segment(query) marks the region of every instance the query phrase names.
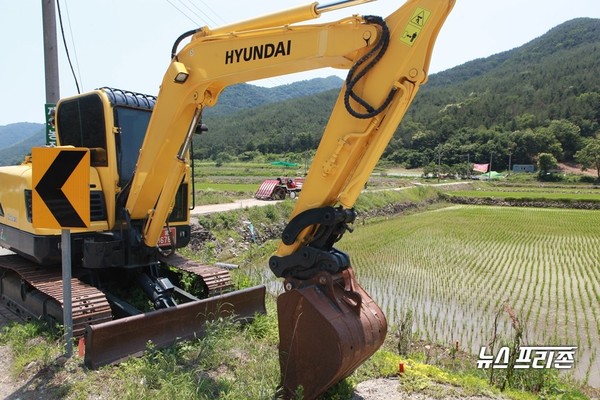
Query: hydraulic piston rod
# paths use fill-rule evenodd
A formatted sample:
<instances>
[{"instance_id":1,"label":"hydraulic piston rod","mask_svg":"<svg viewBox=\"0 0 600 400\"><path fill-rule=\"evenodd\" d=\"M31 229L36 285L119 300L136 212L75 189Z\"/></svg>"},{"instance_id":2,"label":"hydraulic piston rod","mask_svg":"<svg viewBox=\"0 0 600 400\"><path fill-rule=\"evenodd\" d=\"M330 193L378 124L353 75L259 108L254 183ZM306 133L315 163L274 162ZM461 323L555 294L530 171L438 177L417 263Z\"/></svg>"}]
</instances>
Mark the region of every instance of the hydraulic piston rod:
<instances>
[{"instance_id":1,"label":"hydraulic piston rod","mask_svg":"<svg viewBox=\"0 0 600 400\"><path fill-rule=\"evenodd\" d=\"M260 29L276 26L282 26L310 20L318 18L323 13L370 2L376 0L343 0L328 4L320 5L316 2L306 5L300 6L277 12L253 19L227 25L214 29L209 30L213 35L238 31Z\"/></svg>"},{"instance_id":2,"label":"hydraulic piston rod","mask_svg":"<svg viewBox=\"0 0 600 400\"><path fill-rule=\"evenodd\" d=\"M343 8L350 7L371 2L376 0L344 0L322 5L317 5L315 8L317 12L321 13L338 10Z\"/></svg>"}]
</instances>

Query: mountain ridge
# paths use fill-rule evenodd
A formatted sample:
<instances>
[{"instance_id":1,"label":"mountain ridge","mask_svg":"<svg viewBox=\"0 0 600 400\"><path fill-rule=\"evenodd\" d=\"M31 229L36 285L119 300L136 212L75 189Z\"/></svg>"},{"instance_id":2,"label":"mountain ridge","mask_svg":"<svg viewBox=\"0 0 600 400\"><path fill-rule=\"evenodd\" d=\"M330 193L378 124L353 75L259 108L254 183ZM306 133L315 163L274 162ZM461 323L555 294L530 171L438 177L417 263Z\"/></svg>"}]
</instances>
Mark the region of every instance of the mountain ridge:
<instances>
[{"instance_id":1,"label":"mountain ridge","mask_svg":"<svg viewBox=\"0 0 600 400\"><path fill-rule=\"evenodd\" d=\"M508 152L513 151L513 162L532 163L540 151L554 152L559 161L571 160L584 138L592 137L600 131L600 19L576 18L554 27L544 34L516 48L474 60L429 76L428 83L422 87L384 154L388 160L411 167L425 165L437 158L438 145L448 164L459 164L466 154L481 162L494 152L503 160L508 160ZM269 88L241 84L226 88L220 96L219 103L205 112L204 121L209 127L209 132L194 141L194 158L215 160L224 156L251 159L261 154L303 153L316 147L343 82L339 77L333 76ZM575 144L571 145L564 139L570 135Z\"/></svg>"}]
</instances>

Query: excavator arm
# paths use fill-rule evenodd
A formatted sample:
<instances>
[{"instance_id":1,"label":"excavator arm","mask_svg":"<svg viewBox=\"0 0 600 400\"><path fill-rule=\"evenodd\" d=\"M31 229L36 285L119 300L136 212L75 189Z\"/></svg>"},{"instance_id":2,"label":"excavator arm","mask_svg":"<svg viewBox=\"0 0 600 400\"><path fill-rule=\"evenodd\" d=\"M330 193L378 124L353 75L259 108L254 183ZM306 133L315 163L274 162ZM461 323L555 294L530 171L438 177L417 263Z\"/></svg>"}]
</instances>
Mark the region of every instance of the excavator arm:
<instances>
[{"instance_id":1,"label":"excavator arm","mask_svg":"<svg viewBox=\"0 0 600 400\"><path fill-rule=\"evenodd\" d=\"M319 17L324 12L366 1L352 0L320 7L317 3L215 29L204 28L184 34L174 47L171 63L164 77L129 191L126 208L132 219L145 220L143 239L146 246L155 247L172 207L175 194L187 168L187 152L204 108L215 105L222 90L232 84L325 67L349 69L349 73L332 113L289 223L282 234L282 241L269 263L276 276L285 278L285 291L278 299L280 342L281 385L285 397L296 397L301 386L304 398L314 398L353 371L383 343L387 328L384 314L355 280L349 256L333 247L354 220L355 214L352 207L419 88L426 81L433 45L443 23L454 5L455 0L410 0L386 18L354 16L335 22L316 25L294 24ZM191 36L190 42L177 52L179 41Z\"/></svg>"},{"instance_id":2,"label":"excavator arm","mask_svg":"<svg viewBox=\"0 0 600 400\"><path fill-rule=\"evenodd\" d=\"M425 83L434 42L443 23L455 2L450 0L411 0L383 21L379 41L364 58L354 62L338 98L303 186L302 197L298 200L290 218L293 219L306 211L328 206L340 205L343 209L351 209L363 188L418 90L421 84ZM311 241L320 222L314 222L292 239L288 236L283 240L277 251L277 256L285 256L294 253L301 246ZM373 21L373 17L366 17L368 21Z\"/></svg>"}]
</instances>

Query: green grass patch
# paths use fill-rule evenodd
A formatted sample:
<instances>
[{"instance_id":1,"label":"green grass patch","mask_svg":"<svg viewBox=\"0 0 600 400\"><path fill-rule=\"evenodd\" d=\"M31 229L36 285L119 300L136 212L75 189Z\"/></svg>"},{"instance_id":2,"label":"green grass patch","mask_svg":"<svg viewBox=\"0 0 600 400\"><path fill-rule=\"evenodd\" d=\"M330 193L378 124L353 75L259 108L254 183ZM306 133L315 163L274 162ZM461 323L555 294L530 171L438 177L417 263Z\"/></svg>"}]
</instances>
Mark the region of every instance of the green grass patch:
<instances>
[{"instance_id":1,"label":"green grass patch","mask_svg":"<svg viewBox=\"0 0 600 400\"><path fill-rule=\"evenodd\" d=\"M258 184L254 183L230 183L224 182L220 183L216 182L199 182L195 184L196 190L208 190L229 192L233 192L254 193L258 188Z\"/></svg>"},{"instance_id":2,"label":"green grass patch","mask_svg":"<svg viewBox=\"0 0 600 400\"><path fill-rule=\"evenodd\" d=\"M225 163L219 166L213 162L202 162L194 161L194 173L197 178L206 177L217 177L222 178L233 177L237 178L242 177L259 177L273 179L278 176L301 176L305 173L303 168L288 168L271 165L270 162L259 163L247 162L239 162Z\"/></svg>"},{"instance_id":3,"label":"green grass patch","mask_svg":"<svg viewBox=\"0 0 600 400\"><path fill-rule=\"evenodd\" d=\"M378 209L382 209L391 205L400 204L418 204L423 202L437 200L439 191L431 186L420 186L412 187L401 190L389 190L366 192L362 193L358 198L355 204L355 208L359 215L362 213L367 213Z\"/></svg>"},{"instance_id":4,"label":"green grass patch","mask_svg":"<svg viewBox=\"0 0 600 400\"><path fill-rule=\"evenodd\" d=\"M55 365L40 373L30 384L29 390L47 393L48 388L60 398L80 399L99 398L112 398L142 400L159 398L201 400L217 399L244 400L273 399L279 382L279 368L277 352L277 320L274 300L270 296L267 300L268 315L257 316L253 322L243 326L229 319L220 319L206 324L206 336L177 344L159 351L149 344L143 357L132 358L117 365L108 366L92 371L85 368L81 360L75 358L69 361L61 368ZM405 363L405 373L397 380L400 392L425 394L436 398L451 396L456 397L484 395L501 398L499 390L491 387L480 373L470 371L452 370L425 363L413 357L401 357L391 349L394 345L394 336L389 335L385 345L348 377L327 391L319 400L348 400L352 398L356 385L365 380L388 377L398 377L399 363ZM42 341L48 341L46 330L29 323L2 332L0 338L14 347L32 337ZM572 386L558 380L542 394L544 398L564 398L581 399L586 398ZM510 389L502 394L504 398L525 399L540 398L529 393Z\"/></svg>"},{"instance_id":5,"label":"green grass patch","mask_svg":"<svg viewBox=\"0 0 600 400\"><path fill-rule=\"evenodd\" d=\"M10 346L13 358L12 368L12 373L16 376L21 375L27 366L30 370L32 365L36 366L33 370L44 368L51 363L61 354L62 346L56 335L50 331L47 325L40 322L31 322L26 324L14 323L8 325L2 328L0 332L0 344Z\"/></svg>"},{"instance_id":6,"label":"green grass patch","mask_svg":"<svg viewBox=\"0 0 600 400\"><path fill-rule=\"evenodd\" d=\"M196 192L195 199L195 206L205 205L220 204L230 203L235 201L237 197L232 195L221 192L217 192L212 190L202 190Z\"/></svg>"}]
</instances>

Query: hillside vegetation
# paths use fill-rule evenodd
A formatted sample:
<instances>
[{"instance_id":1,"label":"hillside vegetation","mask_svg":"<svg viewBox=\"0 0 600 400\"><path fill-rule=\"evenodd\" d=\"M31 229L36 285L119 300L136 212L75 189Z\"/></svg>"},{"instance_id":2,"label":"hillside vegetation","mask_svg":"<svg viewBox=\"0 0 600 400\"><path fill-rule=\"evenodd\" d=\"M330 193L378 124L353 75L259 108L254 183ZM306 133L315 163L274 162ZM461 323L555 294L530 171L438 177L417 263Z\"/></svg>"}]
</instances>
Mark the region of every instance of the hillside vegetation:
<instances>
[{"instance_id":1,"label":"hillside vegetation","mask_svg":"<svg viewBox=\"0 0 600 400\"><path fill-rule=\"evenodd\" d=\"M43 125L35 123L17 123L4 126L0 126L0 165L12 165L20 163L25 155L31 151L31 147L45 144L45 134Z\"/></svg>"},{"instance_id":2,"label":"hillside vegetation","mask_svg":"<svg viewBox=\"0 0 600 400\"><path fill-rule=\"evenodd\" d=\"M226 120L230 119L228 115L234 114L243 110L254 109L267 104L271 104L286 100L297 99L302 103L306 99L333 88L339 88L342 84L342 80L336 76L331 76L327 78L317 78L269 88L246 84L240 84L227 87L220 96L217 106L206 110L205 115L209 120L212 116L220 116ZM26 154L30 153L32 147L45 145L45 138L44 125L35 123L16 123L0 127L0 165L12 165L20 163ZM210 150L201 154L210 154Z\"/></svg>"},{"instance_id":3,"label":"hillside vegetation","mask_svg":"<svg viewBox=\"0 0 600 400\"><path fill-rule=\"evenodd\" d=\"M342 84L342 79L336 76L331 76L327 78L316 78L268 88L244 83L227 87L219 97L219 101L214 108L210 108L205 111L205 116L216 115L229 115L244 110L278 102L310 96L332 89L339 90Z\"/></svg>"},{"instance_id":4,"label":"hillside vegetation","mask_svg":"<svg viewBox=\"0 0 600 400\"><path fill-rule=\"evenodd\" d=\"M41 134L43 127L41 124L31 123L23 122L25 123L19 123L11 124L4 126L0 126L0 149L11 146L15 144L31 137L32 136Z\"/></svg>"},{"instance_id":5,"label":"hillside vegetation","mask_svg":"<svg viewBox=\"0 0 600 400\"><path fill-rule=\"evenodd\" d=\"M431 76L429 83L422 88L384 155L385 159L411 167L425 166L437 160L440 151L442 164L455 165L468 161L482 163L493 157L494 169L506 169L512 153L512 163L535 163L540 153L549 153L559 161L574 161L576 153L586 145L586 139L594 137L600 125L600 19L579 18L565 23L521 47L483 59L479 59ZM314 149L327 121L338 91L332 90L312 97L279 102L223 117L212 116L205 118L211 132L195 142L195 157L228 160L228 156L248 159L270 153L287 153L291 161L302 161L301 153Z\"/></svg>"}]
</instances>

